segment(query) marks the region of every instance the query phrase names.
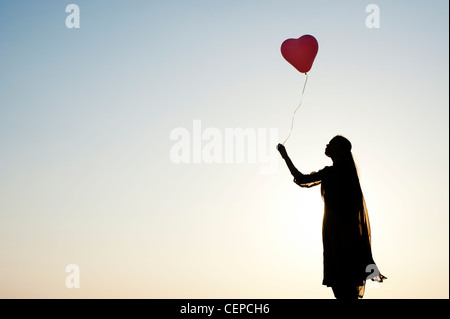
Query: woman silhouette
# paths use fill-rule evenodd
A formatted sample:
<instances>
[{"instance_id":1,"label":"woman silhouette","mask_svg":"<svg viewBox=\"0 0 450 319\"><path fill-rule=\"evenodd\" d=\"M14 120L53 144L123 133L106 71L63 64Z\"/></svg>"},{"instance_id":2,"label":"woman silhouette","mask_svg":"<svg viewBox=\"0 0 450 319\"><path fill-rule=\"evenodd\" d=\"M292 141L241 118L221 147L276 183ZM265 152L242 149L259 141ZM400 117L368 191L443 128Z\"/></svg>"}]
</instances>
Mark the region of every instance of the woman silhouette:
<instances>
[{"instance_id":1,"label":"woman silhouette","mask_svg":"<svg viewBox=\"0 0 450 319\"><path fill-rule=\"evenodd\" d=\"M334 294L337 299L354 299L363 298L366 278L382 282L386 277L380 274L373 259L371 249L371 237L369 220L364 198L360 185L357 171L351 151L352 146L349 140L339 135L333 138L326 147L325 154L332 159L334 165L328 166L317 172L305 175L296 169L282 144L278 144L278 149L294 178L294 182L302 187L311 187L321 184L321 192L324 203L324 212L322 229L323 249L323 284L332 288Z\"/></svg>"}]
</instances>

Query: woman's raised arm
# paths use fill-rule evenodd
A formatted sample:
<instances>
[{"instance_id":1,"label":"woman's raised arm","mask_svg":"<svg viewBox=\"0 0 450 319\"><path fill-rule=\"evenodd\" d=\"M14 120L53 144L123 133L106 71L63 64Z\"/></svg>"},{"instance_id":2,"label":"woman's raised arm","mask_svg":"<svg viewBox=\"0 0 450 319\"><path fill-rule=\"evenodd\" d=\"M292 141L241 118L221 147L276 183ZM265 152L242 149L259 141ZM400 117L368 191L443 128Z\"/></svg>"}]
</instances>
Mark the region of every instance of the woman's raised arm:
<instances>
[{"instance_id":1,"label":"woman's raised arm","mask_svg":"<svg viewBox=\"0 0 450 319\"><path fill-rule=\"evenodd\" d=\"M294 178L294 182L300 186L303 187L309 188L320 184L323 178L324 174L328 168L327 167L317 172L312 173L307 175L303 174L295 167L287 153L285 148L282 144L278 144L277 148L280 153L282 157L285 161L291 173Z\"/></svg>"},{"instance_id":2,"label":"woman's raised arm","mask_svg":"<svg viewBox=\"0 0 450 319\"><path fill-rule=\"evenodd\" d=\"M280 153L280 154L285 161L287 166L289 169L292 175L296 178L302 175L300 171L297 170L287 153L286 149L285 149L284 145L280 144L278 144L277 148Z\"/></svg>"}]
</instances>

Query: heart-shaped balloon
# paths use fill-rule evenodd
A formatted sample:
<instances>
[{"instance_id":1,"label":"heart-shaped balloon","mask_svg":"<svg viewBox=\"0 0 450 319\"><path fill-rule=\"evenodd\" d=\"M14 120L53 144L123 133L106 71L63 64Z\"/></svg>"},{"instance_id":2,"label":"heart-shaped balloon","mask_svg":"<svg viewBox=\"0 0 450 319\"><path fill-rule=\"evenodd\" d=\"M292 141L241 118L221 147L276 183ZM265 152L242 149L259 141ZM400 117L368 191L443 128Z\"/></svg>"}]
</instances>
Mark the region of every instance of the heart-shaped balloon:
<instances>
[{"instance_id":1,"label":"heart-shaped balloon","mask_svg":"<svg viewBox=\"0 0 450 319\"><path fill-rule=\"evenodd\" d=\"M304 35L297 39L288 39L283 42L281 46L281 52L283 57L301 73L305 73L309 72L311 68L318 51L318 42L313 36L309 35Z\"/></svg>"}]
</instances>

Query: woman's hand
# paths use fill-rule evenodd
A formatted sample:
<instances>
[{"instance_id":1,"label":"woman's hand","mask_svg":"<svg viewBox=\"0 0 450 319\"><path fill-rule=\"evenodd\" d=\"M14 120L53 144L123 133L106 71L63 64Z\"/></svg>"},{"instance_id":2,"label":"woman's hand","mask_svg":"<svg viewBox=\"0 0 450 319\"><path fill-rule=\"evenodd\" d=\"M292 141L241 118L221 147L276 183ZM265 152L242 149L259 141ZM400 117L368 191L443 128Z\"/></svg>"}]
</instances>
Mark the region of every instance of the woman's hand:
<instances>
[{"instance_id":1,"label":"woman's hand","mask_svg":"<svg viewBox=\"0 0 450 319\"><path fill-rule=\"evenodd\" d=\"M277 148L280 153L282 157L285 161L292 175L295 177L301 174L295 167L288 155L284 146L285 145L279 144L278 143Z\"/></svg>"},{"instance_id":2,"label":"woman's hand","mask_svg":"<svg viewBox=\"0 0 450 319\"><path fill-rule=\"evenodd\" d=\"M284 158L288 157L286 150L284 146L285 145L279 144L277 145L277 149L280 153L282 157L282 158L286 159Z\"/></svg>"}]
</instances>

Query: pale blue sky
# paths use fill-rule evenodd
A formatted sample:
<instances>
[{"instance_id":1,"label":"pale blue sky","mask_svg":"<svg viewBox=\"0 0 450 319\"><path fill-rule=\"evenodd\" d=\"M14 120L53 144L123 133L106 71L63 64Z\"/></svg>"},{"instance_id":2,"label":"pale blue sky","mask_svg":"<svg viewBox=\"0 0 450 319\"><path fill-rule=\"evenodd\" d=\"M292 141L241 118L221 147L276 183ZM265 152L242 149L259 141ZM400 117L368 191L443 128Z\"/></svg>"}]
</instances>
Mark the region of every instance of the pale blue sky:
<instances>
[{"instance_id":1,"label":"pale blue sky","mask_svg":"<svg viewBox=\"0 0 450 319\"><path fill-rule=\"evenodd\" d=\"M335 134L344 134L352 141L372 224L375 260L389 279L381 288L367 291L366 298L448 298L448 104L448 1L163 1L74 1L81 10L81 29L67 29L65 6L72 2L52 1L0 1L0 244L3 250L0 297L11 297L276 298L332 298L331 291L321 286L321 224L322 204L318 189L304 190L295 186L281 160L275 174L259 175L257 164L174 165L170 160L170 132L179 126L192 130L193 120L200 119L205 128L278 128L281 142L288 133L292 111L297 106L304 78L280 55L280 45L286 39L312 33L320 44L292 136L286 145L300 171L309 172L330 164L322 149ZM83 273L79 290L69 290L64 285L66 264L77 263ZM367 29L365 6L374 2L380 7L381 29Z\"/></svg>"}]
</instances>

